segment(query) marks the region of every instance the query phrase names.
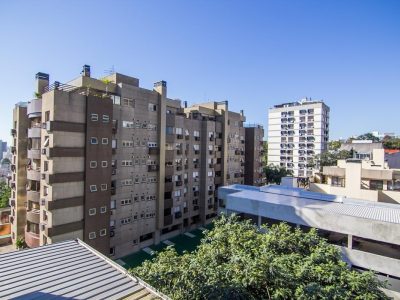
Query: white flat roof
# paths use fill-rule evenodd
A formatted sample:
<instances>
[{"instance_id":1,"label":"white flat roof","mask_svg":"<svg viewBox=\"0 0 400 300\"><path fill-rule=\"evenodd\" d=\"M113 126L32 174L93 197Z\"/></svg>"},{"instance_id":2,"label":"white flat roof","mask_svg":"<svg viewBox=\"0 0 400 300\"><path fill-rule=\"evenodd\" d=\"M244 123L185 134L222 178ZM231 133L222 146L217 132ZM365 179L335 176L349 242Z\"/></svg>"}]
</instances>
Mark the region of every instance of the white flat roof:
<instances>
[{"instance_id":1,"label":"white flat roof","mask_svg":"<svg viewBox=\"0 0 400 300\"><path fill-rule=\"evenodd\" d=\"M249 199L256 201L265 202L278 205L291 206L298 209L305 208L309 208L336 214L393 223L400 224L400 205L394 204L373 202L365 200L361 200L320 193L310 192L302 189L279 186L248 187L241 185L230 185L232 186L220 187L219 190L237 190L237 192L229 195L236 198Z\"/></svg>"}]
</instances>

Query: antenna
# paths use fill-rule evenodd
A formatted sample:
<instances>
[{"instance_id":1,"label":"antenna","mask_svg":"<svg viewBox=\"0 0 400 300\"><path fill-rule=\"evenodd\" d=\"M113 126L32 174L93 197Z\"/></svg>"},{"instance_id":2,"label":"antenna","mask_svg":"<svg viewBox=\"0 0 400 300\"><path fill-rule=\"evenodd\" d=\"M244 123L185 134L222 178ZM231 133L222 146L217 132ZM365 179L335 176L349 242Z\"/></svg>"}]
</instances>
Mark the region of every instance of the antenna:
<instances>
[{"instance_id":1,"label":"antenna","mask_svg":"<svg viewBox=\"0 0 400 300\"><path fill-rule=\"evenodd\" d=\"M106 75L110 75L115 73L114 65L112 65L111 68L104 70L104 72Z\"/></svg>"}]
</instances>

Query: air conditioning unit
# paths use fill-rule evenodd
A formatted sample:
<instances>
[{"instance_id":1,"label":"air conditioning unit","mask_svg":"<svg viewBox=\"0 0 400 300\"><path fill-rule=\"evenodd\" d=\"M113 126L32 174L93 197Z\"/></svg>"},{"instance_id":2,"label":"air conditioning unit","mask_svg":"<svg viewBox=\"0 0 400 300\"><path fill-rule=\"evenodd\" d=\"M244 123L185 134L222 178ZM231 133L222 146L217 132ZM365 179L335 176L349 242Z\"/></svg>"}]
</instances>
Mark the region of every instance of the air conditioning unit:
<instances>
[{"instance_id":1,"label":"air conditioning unit","mask_svg":"<svg viewBox=\"0 0 400 300\"><path fill-rule=\"evenodd\" d=\"M43 155L46 155L46 149L42 149L41 152Z\"/></svg>"},{"instance_id":2,"label":"air conditioning unit","mask_svg":"<svg viewBox=\"0 0 400 300\"><path fill-rule=\"evenodd\" d=\"M40 199L40 205L45 206L46 203L46 199Z\"/></svg>"},{"instance_id":3,"label":"air conditioning unit","mask_svg":"<svg viewBox=\"0 0 400 300\"><path fill-rule=\"evenodd\" d=\"M41 179L43 179L43 181L46 177L46 174L42 173L41 175Z\"/></svg>"},{"instance_id":4,"label":"air conditioning unit","mask_svg":"<svg viewBox=\"0 0 400 300\"><path fill-rule=\"evenodd\" d=\"M40 225L40 229L41 231L45 231L46 225L45 223L41 223Z\"/></svg>"}]
</instances>

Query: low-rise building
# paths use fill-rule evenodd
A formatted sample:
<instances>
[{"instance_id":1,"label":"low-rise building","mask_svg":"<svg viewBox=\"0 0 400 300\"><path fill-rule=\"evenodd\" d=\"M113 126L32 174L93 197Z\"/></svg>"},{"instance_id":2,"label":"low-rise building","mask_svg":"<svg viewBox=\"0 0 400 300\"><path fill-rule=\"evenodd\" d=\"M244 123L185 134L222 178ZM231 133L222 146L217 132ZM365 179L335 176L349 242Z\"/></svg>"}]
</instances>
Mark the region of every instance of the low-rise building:
<instances>
[{"instance_id":1,"label":"low-rise building","mask_svg":"<svg viewBox=\"0 0 400 300\"><path fill-rule=\"evenodd\" d=\"M327 166L323 168L324 183L310 183L310 189L311 191L324 193L378 202L395 203L400 204L400 169L390 169L385 159L384 149L373 149L372 156L370 160L353 159L339 160L336 166Z\"/></svg>"},{"instance_id":2,"label":"low-rise building","mask_svg":"<svg viewBox=\"0 0 400 300\"><path fill-rule=\"evenodd\" d=\"M389 289L396 292L400 292L400 207L394 204L380 203L371 203L366 201L307 191L303 189L283 186L267 186L259 187L240 185L231 185L219 189L218 193L220 212L235 213L245 218L252 219L256 225L269 224L284 221L295 227L299 227L305 230L312 228L317 228L319 234L326 238L329 242L338 246L342 253L345 261L355 269L363 270L370 269L377 272L377 276L390 284Z\"/></svg>"},{"instance_id":3,"label":"low-rise building","mask_svg":"<svg viewBox=\"0 0 400 300\"><path fill-rule=\"evenodd\" d=\"M7 299L116 299L137 300L142 299L170 299L157 291L139 278L132 276L123 268L78 239L70 240L27 250L10 252L0 255L1 266L0 271L0 299Z\"/></svg>"},{"instance_id":4,"label":"low-rise building","mask_svg":"<svg viewBox=\"0 0 400 300\"><path fill-rule=\"evenodd\" d=\"M344 150L349 151L353 153L353 158L360 159L366 159L370 160L372 158L373 150L376 149L383 149L383 144L380 142L374 142L371 140L353 140L350 142L346 143L342 143L340 149L338 150Z\"/></svg>"}]
</instances>

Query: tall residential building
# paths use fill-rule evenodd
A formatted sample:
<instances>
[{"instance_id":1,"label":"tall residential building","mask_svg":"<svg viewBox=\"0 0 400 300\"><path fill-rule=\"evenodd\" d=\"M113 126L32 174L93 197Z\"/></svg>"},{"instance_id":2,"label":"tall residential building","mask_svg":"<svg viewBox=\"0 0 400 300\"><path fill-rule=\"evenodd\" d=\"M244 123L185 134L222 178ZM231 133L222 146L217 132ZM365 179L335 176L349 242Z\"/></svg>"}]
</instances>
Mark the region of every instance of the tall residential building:
<instances>
[{"instance_id":1,"label":"tall residential building","mask_svg":"<svg viewBox=\"0 0 400 300\"><path fill-rule=\"evenodd\" d=\"M90 77L90 66L84 66L81 76L65 84L57 82L49 86L49 75L42 73L37 73L37 92L40 97L29 102L26 111L14 116L14 144L18 147L13 158L15 166L14 181L22 182L20 194L13 193L13 215L20 225L13 230L13 239L23 235L29 247L33 247L73 238L79 238L103 253L119 257L209 222L216 216L217 208L216 190L219 186L244 182L245 141L244 114L228 111L228 101L206 103L189 107L167 97L167 85L165 81L156 82L153 90L140 88L139 79L115 73L100 80ZM28 137L21 137L27 131Z\"/></svg>"},{"instance_id":2,"label":"tall residential building","mask_svg":"<svg viewBox=\"0 0 400 300\"><path fill-rule=\"evenodd\" d=\"M259 186L265 183L264 177L262 157L263 147L264 130L262 126L258 124L250 124L245 126L245 134L246 138L245 145L245 155L246 161L244 162L245 168L245 184L250 185Z\"/></svg>"},{"instance_id":3,"label":"tall residential building","mask_svg":"<svg viewBox=\"0 0 400 300\"><path fill-rule=\"evenodd\" d=\"M280 166L292 171L294 176L303 177L308 177L313 175L313 168L311 165L314 156L320 154L328 149L329 130L329 107L322 101L315 101L307 98L296 102L280 104L269 109L268 120L268 164Z\"/></svg>"}]
</instances>

